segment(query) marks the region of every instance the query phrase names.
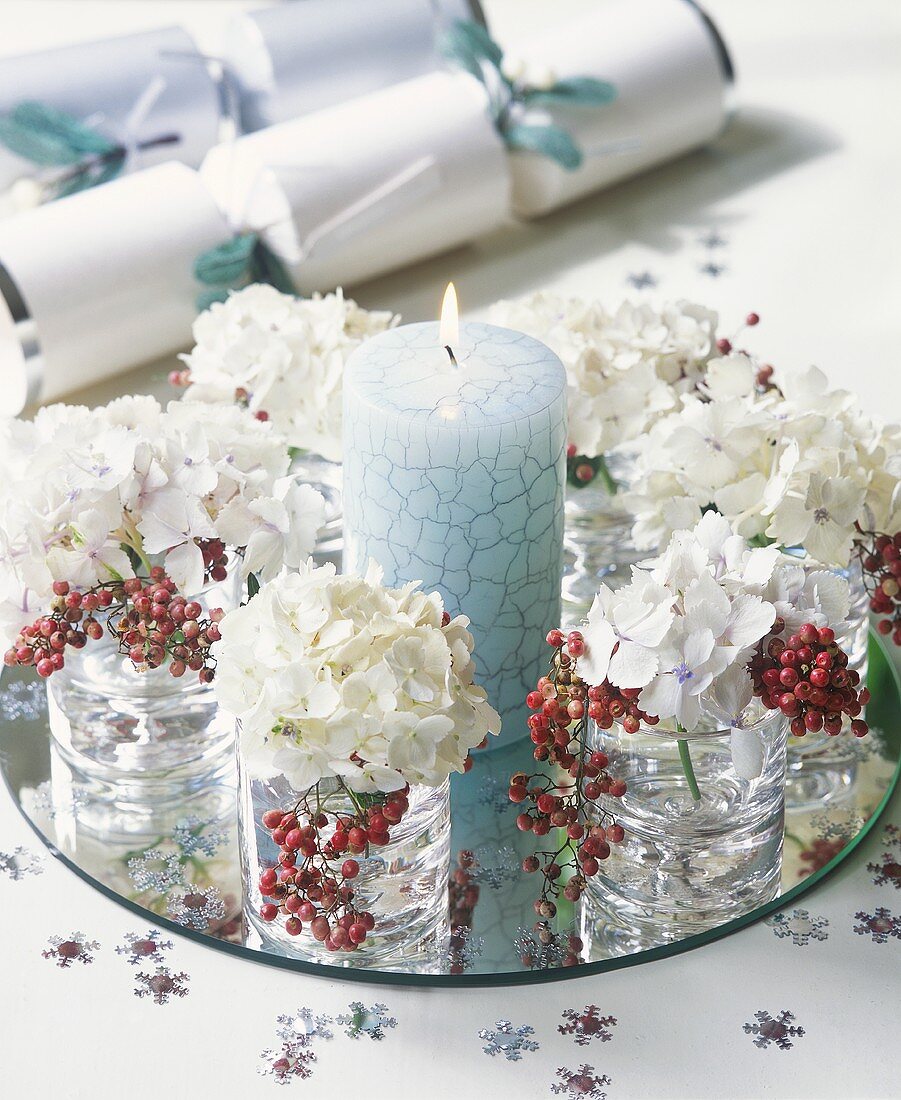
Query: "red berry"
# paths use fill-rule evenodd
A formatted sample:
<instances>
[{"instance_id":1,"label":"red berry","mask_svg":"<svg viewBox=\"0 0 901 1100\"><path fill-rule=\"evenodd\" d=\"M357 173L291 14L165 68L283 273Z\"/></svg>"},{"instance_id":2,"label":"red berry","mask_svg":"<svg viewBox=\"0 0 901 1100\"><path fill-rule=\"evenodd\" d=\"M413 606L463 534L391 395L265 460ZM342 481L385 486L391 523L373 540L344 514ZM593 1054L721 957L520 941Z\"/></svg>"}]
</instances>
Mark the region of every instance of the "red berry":
<instances>
[{"instance_id":1,"label":"red berry","mask_svg":"<svg viewBox=\"0 0 901 1100\"><path fill-rule=\"evenodd\" d=\"M331 931L328 919L321 915L314 918L309 926L312 934L317 941L324 942L329 936Z\"/></svg>"},{"instance_id":2,"label":"red berry","mask_svg":"<svg viewBox=\"0 0 901 1100\"><path fill-rule=\"evenodd\" d=\"M343 878L348 879L353 879L359 874L360 866L356 860L348 859L343 862L341 870Z\"/></svg>"},{"instance_id":3,"label":"red berry","mask_svg":"<svg viewBox=\"0 0 901 1100\"><path fill-rule=\"evenodd\" d=\"M557 799L549 793L545 793L538 797L536 805L539 811L544 814L549 814L553 812L557 804Z\"/></svg>"},{"instance_id":4,"label":"red berry","mask_svg":"<svg viewBox=\"0 0 901 1100\"><path fill-rule=\"evenodd\" d=\"M278 907L270 903L262 905L259 912L261 917L264 921L270 922L275 920L278 914Z\"/></svg>"}]
</instances>

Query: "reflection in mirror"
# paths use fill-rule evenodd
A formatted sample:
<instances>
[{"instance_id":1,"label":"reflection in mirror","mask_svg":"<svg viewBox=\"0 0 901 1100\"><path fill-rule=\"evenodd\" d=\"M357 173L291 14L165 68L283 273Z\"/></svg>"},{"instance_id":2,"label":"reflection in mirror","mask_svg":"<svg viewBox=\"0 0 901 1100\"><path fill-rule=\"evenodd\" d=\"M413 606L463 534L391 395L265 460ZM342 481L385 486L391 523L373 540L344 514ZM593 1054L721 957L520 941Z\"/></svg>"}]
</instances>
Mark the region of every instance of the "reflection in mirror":
<instances>
[{"instance_id":1,"label":"reflection in mirror","mask_svg":"<svg viewBox=\"0 0 901 1100\"><path fill-rule=\"evenodd\" d=\"M515 827L516 809L507 798L509 776L533 764L528 740L477 755L471 772L452 781L452 823L446 920L432 937L429 952L410 961L381 959L376 970L355 970L351 955L328 965L293 958L274 940L264 946L258 933L243 923L234 779L197 792L175 806L119 804L114 795L79 780L50 744L45 685L21 671L6 669L0 684L0 762L8 788L23 813L53 852L96 886L170 931L181 930L255 959L308 972L427 984L497 984L581 975L622 965L626 957L672 953L733 929L728 924L691 938L640 934L610 910L561 904L549 931L535 927L535 880L521 873L520 863L535 845ZM870 735L862 741L848 740L848 782L829 801L787 811L779 898L739 921L753 920L789 902L850 852L884 805L897 777L901 745L901 702L897 679L879 642L870 640Z\"/></svg>"}]
</instances>

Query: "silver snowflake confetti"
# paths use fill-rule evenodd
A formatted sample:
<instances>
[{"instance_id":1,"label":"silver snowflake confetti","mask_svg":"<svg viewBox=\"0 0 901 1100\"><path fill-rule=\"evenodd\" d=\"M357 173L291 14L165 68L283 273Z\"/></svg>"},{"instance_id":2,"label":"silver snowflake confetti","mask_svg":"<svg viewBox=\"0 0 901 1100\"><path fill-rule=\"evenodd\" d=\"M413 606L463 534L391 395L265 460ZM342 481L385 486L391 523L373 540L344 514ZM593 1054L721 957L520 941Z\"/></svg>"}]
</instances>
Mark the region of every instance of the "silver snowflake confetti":
<instances>
[{"instance_id":1,"label":"silver snowflake confetti","mask_svg":"<svg viewBox=\"0 0 901 1100\"><path fill-rule=\"evenodd\" d=\"M202 931L225 916L226 908L219 889L215 887L203 887L193 884L185 884L182 888L172 893L167 899L167 915L182 926Z\"/></svg>"},{"instance_id":2,"label":"silver snowflake confetti","mask_svg":"<svg viewBox=\"0 0 901 1100\"><path fill-rule=\"evenodd\" d=\"M742 1030L747 1034L756 1036L753 1041L757 1047L764 1049L774 1043L779 1049L788 1050L793 1046L792 1039L804 1036L805 1032L803 1028L792 1024L796 1017L790 1012L784 1009L775 1019L766 1011L755 1012L755 1024L745 1023Z\"/></svg>"},{"instance_id":3,"label":"silver snowflake confetti","mask_svg":"<svg viewBox=\"0 0 901 1100\"><path fill-rule=\"evenodd\" d=\"M14 881L18 881L30 874L35 875L43 873L43 859L23 847L19 846L10 853L0 852L0 873L4 874Z\"/></svg>"},{"instance_id":4,"label":"silver snowflake confetti","mask_svg":"<svg viewBox=\"0 0 901 1100\"><path fill-rule=\"evenodd\" d=\"M316 1055L310 1048L314 1039L331 1039L333 1034L329 1026L333 1022L330 1016L314 1015L308 1007L302 1007L293 1013L278 1015L277 1020L276 1036L281 1040L280 1048L261 1051L260 1058L262 1063L258 1068L258 1073L263 1076L272 1076L278 1084L288 1084L293 1078L306 1079L312 1074L312 1065L316 1060Z\"/></svg>"},{"instance_id":5,"label":"silver snowflake confetti","mask_svg":"<svg viewBox=\"0 0 901 1100\"><path fill-rule=\"evenodd\" d=\"M134 990L134 995L139 998L151 997L154 1003L165 1006L169 1001L170 997L184 998L189 992L187 985L190 979L188 974L184 972L173 973L166 967L158 967L152 975L140 971L135 978L137 984Z\"/></svg>"},{"instance_id":6,"label":"silver snowflake confetti","mask_svg":"<svg viewBox=\"0 0 901 1100\"><path fill-rule=\"evenodd\" d=\"M84 786L74 785L64 793L66 797L62 797L59 791L54 791L51 781L47 780L41 783L34 791L32 799L32 806L34 810L43 812L51 821L61 814L69 816L77 816L79 810L87 806L90 801L90 794Z\"/></svg>"},{"instance_id":7,"label":"silver snowflake confetti","mask_svg":"<svg viewBox=\"0 0 901 1100\"><path fill-rule=\"evenodd\" d=\"M717 278L726 272L726 266L710 261L699 266L699 273L713 278Z\"/></svg>"},{"instance_id":8,"label":"silver snowflake confetti","mask_svg":"<svg viewBox=\"0 0 901 1100\"><path fill-rule=\"evenodd\" d=\"M308 1007L302 1007L292 1014L284 1014L277 1017L276 1036L286 1042L294 1042L308 1044L314 1039L330 1039L334 1036L329 1026L334 1022L328 1015L314 1015Z\"/></svg>"},{"instance_id":9,"label":"silver snowflake confetti","mask_svg":"<svg viewBox=\"0 0 901 1100\"><path fill-rule=\"evenodd\" d=\"M58 968L67 969L75 962L80 962L84 965L90 965L94 960L93 952L99 949L100 945L98 941L88 940L84 933L74 932L67 937L59 936L51 936L48 941L51 946L40 953L46 959L54 959Z\"/></svg>"},{"instance_id":10,"label":"silver snowflake confetti","mask_svg":"<svg viewBox=\"0 0 901 1100\"><path fill-rule=\"evenodd\" d=\"M811 828L814 835L819 838L827 840L842 840L847 843L858 834L865 823L865 817L853 811L845 809L839 809L825 812L817 815L811 819Z\"/></svg>"},{"instance_id":11,"label":"silver snowflake confetti","mask_svg":"<svg viewBox=\"0 0 901 1100\"><path fill-rule=\"evenodd\" d=\"M882 854L881 863L867 863L867 869L873 876L874 885L880 886L891 883L897 889L901 889L901 860L892 853L887 851Z\"/></svg>"},{"instance_id":12,"label":"silver snowflake confetti","mask_svg":"<svg viewBox=\"0 0 901 1100\"><path fill-rule=\"evenodd\" d=\"M337 1016L335 1023L345 1028L345 1034L352 1039L367 1037L373 1040L381 1040L384 1036L385 1028L395 1028L397 1023L395 1018L387 1016L387 1006L379 1002L367 1008L360 1002L353 1002L349 1004L350 1013Z\"/></svg>"},{"instance_id":13,"label":"silver snowflake confetti","mask_svg":"<svg viewBox=\"0 0 901 1100\"><path fill-rule=\"evenodd\" d=\"M725 247L728 243L727 239L720 235L718 231L714 230L710 230L698 238L698 243L703 247L709 250Z\"/></svg>"},{"instance_id":14,"label":"silver snowflake confetti","mask_svg":"<svg viewBox=\"0 0 901 1100\"><path fill-rule=\"evenodd\" d=\"M598 1007L594 1005L589 1005L580 1010L568 1009L562 1013L562 1018L568 1022L564 1025L558 1025L557 1031L564 1035L572 1035L576 1044L582 1046L588 1045L591 1041L596 1039L602 1042L610 1041L613 1035L609 1029L617 1024L616 1018L611 1016L601 1016Z\"/></svg>"},{"instance_id":15,"label":"silver snowflake confetti","mask_svg":"<svg viewBox=\"0 0 901 1100\"><path fill-rule=\"evenodd\" d=\"M872 915L862 911L856 912L855 917L860 923L852 928L856 934L864 936L870 935L874 943L886 943L889 938L901 939L901 917L891 915L890 910L884 907L877 907Z\"/></svg>"},{"instance_id":16,"label":"silver snowflake confetti","mask_svg":"<svg viewBox=\"0 0 901 1100\"><path fill-rule=\"evenodd\" d=\"M474 935L471 928L465 925L456 925L451 928L447 955L448 969L451 974L459 974L471 969L477 958L482 955L484 948L484 938Z\"/></svg>"},{"instance_id":17,"label":"silver snowflake confetti","mask_svg":"<svg viewBox=\"0 0 901 1100\"><path fill-rule=\"evenodd\" d=\"M519 927L513 941L514 946L523 964L532 970L540 970L561 967L572 962L582 948L581 940L577 937L574 927L570 925L568 929L558 932L543 928L528 929Z\"/></svg>"},{"instance_id":18,"label":"silver snowflake confetti","mask_svg":"<svg viewBox=\"0 0 901 1100\"><path fill-rule=\"evenodd\" d=\"M36 721L46 713L46 688L42 682L32 681L15 681L8 684L0 695L0 717L7 721L15 721L19 720Z\"/></svg>"},{"instance_id":19,"label":"silver snowflake confetti","mask_svg":"<svg viewBox=\"0 0 901 1100\"><path fill-rule=\"evenodd\" d=\"M471 881L495 890L500 889L504 884L517 878L520 872L520 861L512 848L504 847L494 850L483 846L474 852L468 871Z\"/></svg>"},{"instance_id":20,"label":"silver snowflake confetti","mask_svg":"<svg viewBox=\"0 0 901 1100\"><path fill-rule=\"evenodd\" d=\"M657 287L659 280L647 270L638 273L631 273L627 276L626 281L629 285L638 290Z\"/></svg>"},{"instance_id":21,"label":"silver snowflake confetti","mask_svg":"<svg viewBox=\"0 0 901 1100\"><path fill-rule=\"evenodd\" d=\"M308 1047L294 1043L286 1042L277 1050L267 1050L260 1053L262 1063L258 1068L258 1073L262 1076L272 1076L277 1084L288 1084L294 1079L305 1080L313 1074L312 1064L317 1060L315 1052Z\"/></svg>"},{"instance_id":22,"label":"silver snowflake confetti","mask_svg":"<svg viewBox=\"0 0 901 1100\"><path fill-rule=\"evenodd\" d=\"M184 884L184 870L179 853L165 852L157 848L151 848L129 859L127 863L129 875L136 888L141 892L150 891L160 894L164 894L173 887Z\"/></svg>"},{"instance_id":23,"label":"silver snowflake confetti","mask_svg":"<svg viewBox=\"0 0 901 1100\"><path fill-rule=\"evenodd\" d=\"M478 1036L485 1044L482 1048L487 1055L494 1057L501 1053L509 1061L519 1061L523 1052L533 1052L539 1049L538 1043L529 1038L534 1032L534 1028L526 1024L515 1028L510 1020L497 1020L493 1029L485 1028L479 1030Z\"/></svg>"},{"instance_id":24,"label":"silver snowflake confetti","mask_svg":"<svg viewBox=\"0 0 901 1100\"><path fill-rule=\"evenodd\" d=\"M514 805L510 801L508 791L509 787L507 783L502 784L496 777L487 777L482 784L478 796L479 803L492 809L495 813L500 814L510 809Z\"/></svg>"},{"instance_id":25,"label":"silver snowflake confetti","mask_svg":"<svg viewBox=\"0 0 901 1100\"><path fill-rule=\"evenodd\" d=\"M163 962L163 951L174 948L171 940L162 940L160 930L151 929L146 934L132 933L125 934L125 944L115 947L116 953L127 957L127 961L133 965L138 965L149 960L155 962Z\"/></svg>"},{"instance_id":26,"label":"silver snowflake confetti","mask_svg":"<svg viewBox=\"0 0 901 1100\"><path fill-rule=\"evenodd\" d=\"M829 937L825 929L829 926L829 921L821 916L812 916L806 909L794 909L790 914L784 913L778 913L767 919L765 923L772 927L776 938L790 938L794 944L805 947L811 940L824 941Z\"/></svg>"},{"instance_id":27,"label":"silver snowflake confetti","mask_svg":"<svg viewBox=\"0 0 901 1100\"><path fill-rule=\"evenodd\" d=\"M199 854L211 857L228 841L225 833L212 827L212 822L193 815L179 822L174 826L172 840L185 857L190 857Z\"/></svg>"},{"instance_id":28,"label":"silver snowflake confetti","mask_svg":"<svg viewBox=\"0 0 901 1100\"><path fill-rule=\"evenodd\" d=\"M882 841L886 848L881 857L881 863L867 863L867 870L874 875L873 881L875 885L880 886L891 883L896 889L901 889L901 829L893 824L885 826Z\"/></svg>"},{"instance_id":29,"label":"silver snowflake confetti","mask_svg":"<svg viewBox=\"0 0 901 1100\"><path fill-rule=\"evenodd\" d=\"M578 1098L592 1100L605 1100L607 1094L602 1089L612 1083L612 1079L605 1075L596 1075L593 1065L583 1064L576 1071L563 1067L557 1068L556 1075L559 1081L552 1084L550 1089L552 1093L572 1098Z\"/></svg>"}]
</instances>

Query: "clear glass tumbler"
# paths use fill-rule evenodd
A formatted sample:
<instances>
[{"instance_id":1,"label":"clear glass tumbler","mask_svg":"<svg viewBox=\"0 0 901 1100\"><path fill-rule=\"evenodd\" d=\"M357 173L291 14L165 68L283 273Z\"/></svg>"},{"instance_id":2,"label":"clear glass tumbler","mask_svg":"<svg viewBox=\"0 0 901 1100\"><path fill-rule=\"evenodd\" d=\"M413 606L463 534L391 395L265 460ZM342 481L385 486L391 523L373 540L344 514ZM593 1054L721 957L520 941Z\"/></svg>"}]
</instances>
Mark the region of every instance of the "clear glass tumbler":
<instances>
[{"instance_id":1,"label":"clear glass tumbler","mask_svg":"<svg viewBox=\"0 0 901 1100\"><path fill-rule=\"evenodd\" d=\"M634 468L634 460L628 455L611 455L606 457L606 469L618 492L611 492L612 485L602 476L598 476L582 488L568 484L565 507L564 562L562 589L563 612L566 625L575 625L585 617L601 582L614 589L630 581L631 565L651 555L637 549L631 537L633 518L619 503L617 493L628 485Z\"/></svg>"},{"instance_id":2,"label":"clear glass tumbler","mask_svg":"<svg viewBox=\"0 0 901 1100\"><path fill-rule=\"evenodd\" d=\"M450 853L450 798L448 781L437 787L413 786L409 793L409 807L401 822L392 829L388 845L370 848L369 855L355 857L361 868L353 883L356 906L372 913L376 925L363 945L351 953L332 952L315 939L306 924L300 934L292 937L285 929L284 915L269 923L260 918L260 906L267 901L259 892L260 875L266 868L278 866L279 851L261 819L268 810L292 811L309 792L295 790L284 776L261 780L250 777L239 755L239 828L244 900L244 918L250 934L269 952L337 966L413 969L423 972L440 971L447 963L449 944L448 882ZM321 781L318 800L329 813L355 813L349 795L333 780Z\"/></svg>"},{"instance_id":3,"label":"clear glass tumbler","mask_svg":"<svg viewBox=\"0 0 901 1100\"><path fill-rule=\"evenodd\" d=\"M105 790L121 802L180 799L208 785L233 767L234 721L219 712L212 686L202 684L191 670L178 679L169 674L168 663L156 669L138 672L126 654L121 653L117 640L105 630L103 637L67 654L65 667L47 680L49 726L59 752L79 780L97 782L99 798ZM231 609L239 602L241 587L238 562L231 562L227 580L209 585L194 597L206 613L213 608Z\"/></svg>"},{"instance_id":4,"label":"clear glass tumbler","mask_svg":"<svg viewBox=\"0 0 901 1100\"><path fill-rule=\"evenodd\" d=\"M623 843L611 845L611 853L588 884L583 907L583 940L604 943L604 953L609 954L619 939L627 950L673 941L725 923L771 900L779 893L784 826L786 743L786 722L779 712L765 711L754 702L738 735L745 740L733 759L733 731L706 722L706 730L678 735L671 729L643 726L638 733L613 735L595 728L594 741L610 757L609 773L628 784L621 800L603 796L599 799L626 831ZM749 750L755 766L746 766ZM686 755L693 774L687 774Z\"/></svg>"}]
</instances>

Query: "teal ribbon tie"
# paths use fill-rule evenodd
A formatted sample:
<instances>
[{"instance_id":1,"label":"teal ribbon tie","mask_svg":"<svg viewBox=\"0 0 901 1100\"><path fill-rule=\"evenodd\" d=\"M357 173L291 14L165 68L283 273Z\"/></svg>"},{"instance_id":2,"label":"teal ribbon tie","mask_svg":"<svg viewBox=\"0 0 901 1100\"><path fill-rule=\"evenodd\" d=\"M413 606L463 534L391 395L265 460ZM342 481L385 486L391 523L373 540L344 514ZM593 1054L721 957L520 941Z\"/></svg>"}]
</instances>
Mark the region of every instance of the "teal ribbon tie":
<instances>
[{"instance_id":1,"label":"teal ribbon tie","mask_svg":"<svg viewBox=\"0 0 901 1100\"><path fill-rule=\"evenodd\" d=\"M576 171L583 162L583 153L568 130L555 123L532 123L519 121L529 107L599 107L611 103L617 96L613 84L585 76L564 78L544 89L509 79L502 71L504 52L480 23L459 20L442 36L441 53L451 64L471 74L484 85L488 93L495 125L508 148L542 155L554 161L567 171Z\"/></svg>"}]
</instances>

